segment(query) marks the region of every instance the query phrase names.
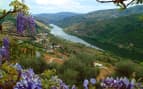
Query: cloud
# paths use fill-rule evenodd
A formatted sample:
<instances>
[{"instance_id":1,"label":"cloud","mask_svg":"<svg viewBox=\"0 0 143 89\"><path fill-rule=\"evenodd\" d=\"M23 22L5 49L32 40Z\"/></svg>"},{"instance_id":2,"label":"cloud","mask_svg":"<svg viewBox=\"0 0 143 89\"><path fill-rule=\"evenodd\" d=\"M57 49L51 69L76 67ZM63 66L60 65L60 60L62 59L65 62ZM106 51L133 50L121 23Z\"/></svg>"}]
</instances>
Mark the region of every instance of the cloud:
<instances>
[{"instance_id":1,"label":"cloud","mask_svg":"<svg viewBox=\"0 0 143 89\"><path fill-rule=\"evenodd\" d=\"M42 0L42 3L41 0L36 0L36 3L41 6L43 7L52 8L56 8L54 9L58 8L56 9L69 10L78 9L82 7L82 6L79 2L72 0Z\"/></svg>"},{"instance_id":2,"label":"cloud","mask_svg":"<svg viewBox=\"0 0 143 89\"><path fill-rule=\"evenodd\" d=\"M78 2L76 2L72 0L41 0L43 1L39 0L36 0L36 3L42 5L47 5L60 6L74 6L72 5L76 6L74 5L80 5L80 3Z\"/></svg>"},{"instance_id":3,"label":"cloud","mask_svg":"<svg viewBox=\"0 0 143 89\"><path fill-rule=\"evenodd\" d=\"M28 5L30 6L32 13L49 13L64 12L68 12L66 11L71 12L86 13L88 12L97 10L102 9L107 9L112 8L115 6L112 4L108 4L104 5L106 4L97 3L96 0L89 0L91 1L83 0L25 0Z\"/></svg>"},{"instance_id":4,"label":"cloud","mask_svg":"<svg viewBox=\"0 0 143 89\"><path fill-rule=\"evenodd\" d=\"M30 12L34 14L39 13L50 13L65 12L69 12L84 13L90 12L92 11L106 9L115 8L116 6L112 4L102 4L95 1L97 0L25 0L26 4L30 7ZM0 7L2 9L8 9L10 8L8 4L11 3L9 2L13 0L1 0Z\"/></svg>"}]
</instances>

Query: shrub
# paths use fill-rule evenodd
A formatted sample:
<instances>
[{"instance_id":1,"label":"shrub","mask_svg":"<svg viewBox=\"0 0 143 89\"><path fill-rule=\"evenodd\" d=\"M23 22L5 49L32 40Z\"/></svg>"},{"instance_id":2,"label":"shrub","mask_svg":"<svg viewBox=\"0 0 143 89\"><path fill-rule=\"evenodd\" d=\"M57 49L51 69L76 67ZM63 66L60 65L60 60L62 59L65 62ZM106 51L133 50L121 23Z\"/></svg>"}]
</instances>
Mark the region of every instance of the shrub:
<instances>
[{"instance_id":1,"label":"shrub","mask_svg":"<svg viewBox=\"0 0 143 89\"><path fill-rule=\"evenodd\" d=\"M135 71L135 67L136 67L134 63L132 61L124 60L126 61L121 61L116 64L116 75L118 76L122 76L131 77L132 75Z\"/></svg>"},{"instance_id":2,"label":"shrub","mask_svg":"<svg viewBox=\"0 0 143 89\"><path fill-rule=\"evenodd\" d=\"M44 60L39 58L32 59L28 58L30 59L26 59L22 58L24 59L19 60L19 64L21 64L24 68L28 69L26 68L34 68L32 69L36 72L34 73L42 73L46 68L47 70L48 66Z\"/></svg>"},{"instance_id":3,"label":"shrub","mask_svg":"<svg viewBox=\"0 0 143 89\"><path fill-rule=\"evenodd\" d=\"M137 79L141 77L143 77L143 73L142 69L143 71L143 66L140 65L131 61L127 60L126 61L122 61L117 63L116 66L116 74L114 75L118 76L122 76L131 77L136 77Z\"/></svg>"},{"instance_id":4,"label":"shrub","mask_svg":"<svg viewBox=\"0 0 143 89\"><path fill-rule=\"evenodd\" d=\"M142 65L136 65L136 68L135 73L136 71L135 76L138 80L139 79L143 78L143 67ZM143 79L141 80L143 83Z\"/></svg>"},{"instance_id":5,"label":"shrub","mask_svg":"<svg viewBox=\"0 0 143 89\"><path fill-rule=\"evenodd\" d=\"M84 78L88 78L95 77L98 75L99 71L99 69L94 67L94 66L91 65L91 64L93 60L89 57L90 58L86 57L85 58L80 56L83 54L81 54L77 56L71 55L69 59L61 66L59 70L58 71L57 69L58 73L62 79L69 83L73 84L74 82L80 84L81 84ZM86 56L88 55L83 55Z\"/></svg>"},{"instance_id":6,"label":"shrub","mask_svg":"<svg viewBox=\"0 0 143 89\"><path fill-rule=\"evenodd\" d=\"M77 70L71 69L66 69L63 73L61 77L63 79L67 78L66 79L65 82L69 84L75 84L77 81L76 80L79 76L78 77L79 73Z\"/></svg>"}]
</instances>

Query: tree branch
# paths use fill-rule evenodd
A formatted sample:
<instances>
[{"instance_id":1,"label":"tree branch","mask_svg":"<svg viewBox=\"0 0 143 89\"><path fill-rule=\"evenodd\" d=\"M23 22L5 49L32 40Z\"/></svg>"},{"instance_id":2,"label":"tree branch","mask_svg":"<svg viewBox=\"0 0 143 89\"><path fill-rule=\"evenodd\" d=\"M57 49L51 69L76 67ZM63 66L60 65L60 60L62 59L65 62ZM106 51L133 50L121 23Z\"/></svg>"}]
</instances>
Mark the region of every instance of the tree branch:
<instances>
[{"instance_id":1,"label":"tree branch","mask_svg":"<svg viewBox=\"0 0 143 89\"><path fill-rule=\"evenodd\" d=\"M133 0L131 1L126 5L128 6L134 2L136 0Z\"/></svg>"},{"instance_id":2,"label":"tree branch","mask_svg":"<svg viewBox=\"0 0 143 89\"><path fill-rule=\"evenodd\" d=\"M114 1L105 1L96 0L96 1L101 3L105 3L116 2Z\"/></svg>"},{"instance_id":3,"label":"tree branch","mask_svg":"<svg viewBox=\"0 0 143 89\"><path fill-rule=\"evenodd\" d=\"M6 13L2 14L2 16L0 16L0 19L2 19L6 17L8 15L12 13L15 13L21 10L12 10L14 11L9 11Z\"/></svg>"},{"instance_id":4,"label":"tree branch","mask_svg":"<svg viewBox=\"0 0 143 89\"><path fill-rule=\"evenodd\" d=\"M111 2L115 3L121 7L126 8L128 6L123 2L127 0L114 0L104 1L96 0L97 2L104 3L111 3ZM135 0L133 0L133 1L134 1Z\"/></svg>"}]
</instances>

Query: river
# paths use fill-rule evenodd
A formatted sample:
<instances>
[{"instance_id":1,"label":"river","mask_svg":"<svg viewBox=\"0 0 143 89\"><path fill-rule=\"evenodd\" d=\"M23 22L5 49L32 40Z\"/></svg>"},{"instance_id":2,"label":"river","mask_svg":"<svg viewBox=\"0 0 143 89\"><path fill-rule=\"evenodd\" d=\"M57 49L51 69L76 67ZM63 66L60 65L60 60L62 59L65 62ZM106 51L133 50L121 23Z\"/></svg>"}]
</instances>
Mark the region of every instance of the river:
<instances>
[{"instance_id":1,"label":"river","mask_svg":"<svg viewBox=\"0 0 143 89\"><path fill-rule=\"evenodd\" d=\"M93 45L92 45L89 43L85 41L78 37L65 33L62 28L53 24L51 24L49 25L53 27L50 32L52 34L55 36L56 36L63 39L77 43L83 44L88 47L94 48L100 50L101 50L101 49Z\"/></svg>"}]
</instances>

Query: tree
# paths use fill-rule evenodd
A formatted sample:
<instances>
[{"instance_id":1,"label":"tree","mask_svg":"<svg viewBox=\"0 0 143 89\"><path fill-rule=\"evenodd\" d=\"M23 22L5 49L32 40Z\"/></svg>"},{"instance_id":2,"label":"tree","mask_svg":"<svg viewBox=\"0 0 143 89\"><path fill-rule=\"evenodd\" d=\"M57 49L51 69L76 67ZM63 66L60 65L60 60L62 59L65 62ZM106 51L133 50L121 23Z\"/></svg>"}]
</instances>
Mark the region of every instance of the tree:
<instances>
[{"instance_id":1,"label":"tree","mask_svg":"<svg viewBox=\"0 0 143 89\"><path fill-rule=\"evenodd\" d=\"M0 32L2 32L2 24L4 20L4 18L10 14L16 13L20 11L24 12L24 13L28 14L28 12L29 8L23 3L18 1L19 0L15 0L13 1L8 5L13 8L7 11L6 10L2 10L2 12L0 12Z\"/></svg>"},{"instance_id":2,"label":"tree","mask_svg":"<svg viewBox=\"0 0 143 89\"><path fill-rule=\"evenodd\" d=\"M28 10L29 10L28 6L26 4L25 5L23 0L21 1L23 2L20 2L17 0L13 1L8 5L13 7L14 8L12 9L18 12L20 11L26 13L24 14L28 14Z\"/></svg>"},{"instance_id":3,"label":"tree","mask_svg":"<svg viewBox=\"0 0 143 89\"><path fill-rule=\"evenodd\" d=\"M97 2L104 3L114 3L118 5L119 6L124 9L128 7L129 5L134 4L142 4L143 2L143 0L130 0L132 1L128 0L96 0Z\"/></svg>"}]
</instances>

